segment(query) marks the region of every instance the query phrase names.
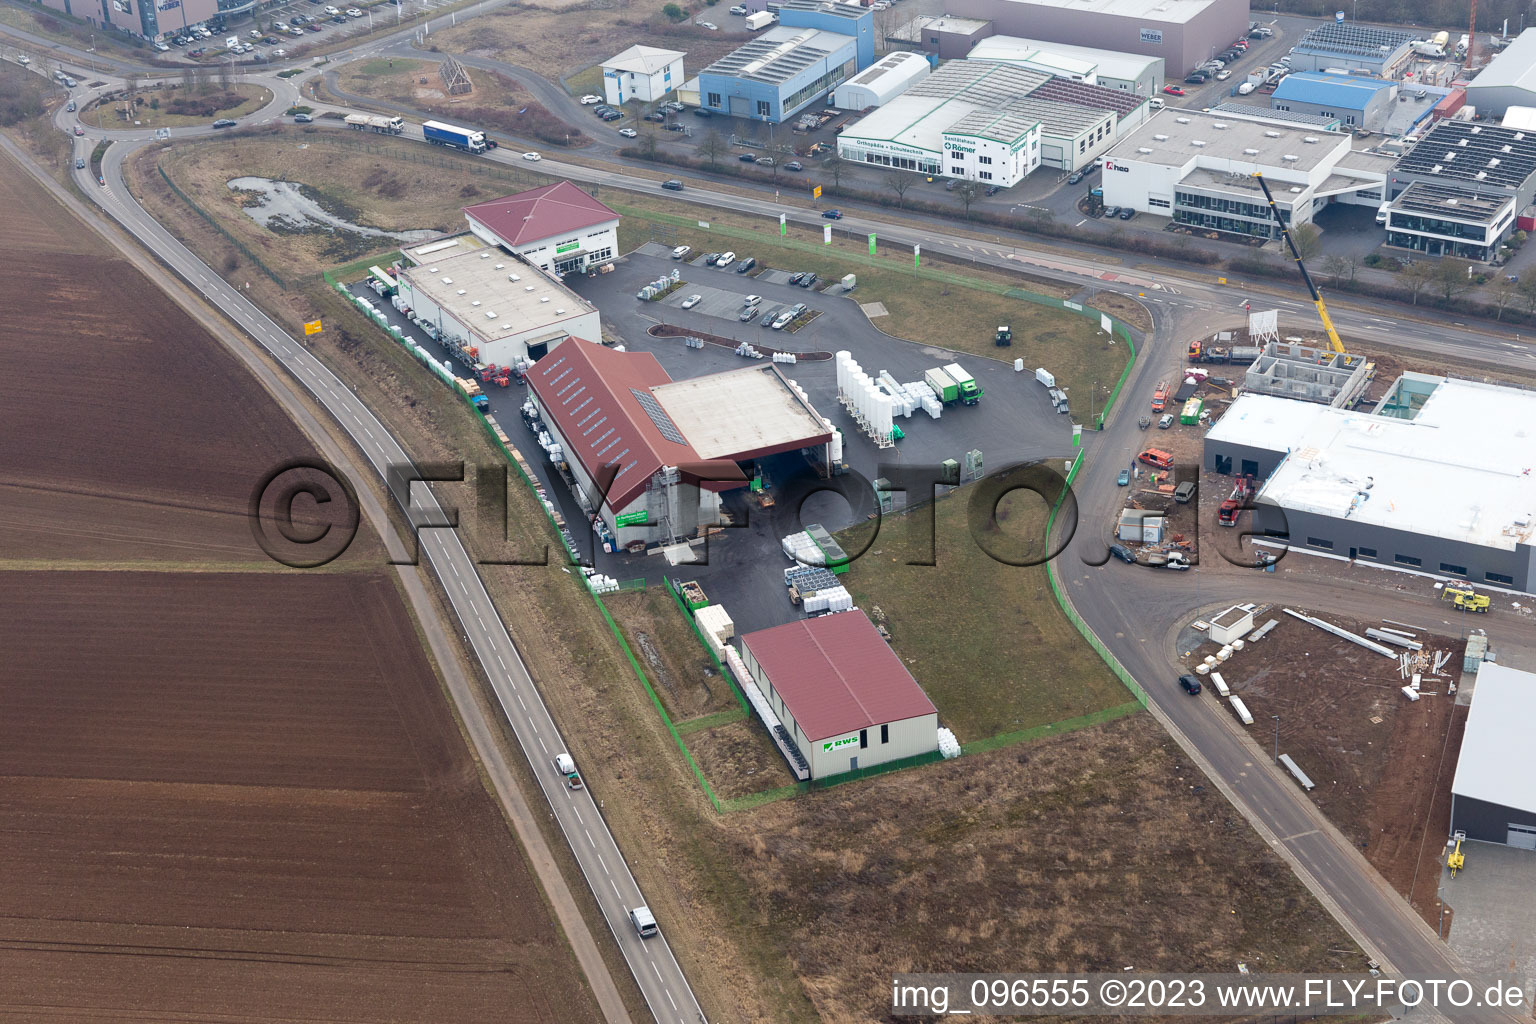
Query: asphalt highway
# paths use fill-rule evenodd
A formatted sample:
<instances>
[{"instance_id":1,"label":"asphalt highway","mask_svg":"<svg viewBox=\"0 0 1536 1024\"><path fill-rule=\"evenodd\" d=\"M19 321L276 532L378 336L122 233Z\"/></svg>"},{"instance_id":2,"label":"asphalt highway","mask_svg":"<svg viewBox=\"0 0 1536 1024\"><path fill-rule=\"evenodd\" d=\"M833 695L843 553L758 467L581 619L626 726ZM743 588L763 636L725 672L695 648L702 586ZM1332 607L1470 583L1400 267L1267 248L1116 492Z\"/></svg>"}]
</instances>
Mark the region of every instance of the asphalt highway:
<instances>
[{"instance_id":1,"label":"asphalt highway","mask_svg":"<svg viewBox=\"0 0 1536 1024\"><path fill-rule=\"evenodd\" d=\"M420 549L434 571L524 753L646 1001L657 1021L696 1024L705 1018L665 937L666 921L660 935L642 941L630 923L627 911L646 902L589 789L569 790L551 762L566 747L456 531L426 528L420 531ZM122 177L122 162L137 146L120 143L108 149L103 165L104 186L85 170L73 172L80 188L152 253L193 286L285 367L291 377L319 401L354 441L382 480L390 480L390 468L411 465L409 456L380 421L343 381L179 242L134 201ZM417 485L406 495L394 491L415 522L442 522L443 512L427 485Z\"/></svg>"},{"instance_id":2,"label":"asphalt highway","mask_svg":"<svg viewBox=\"0 0 1536 1024\"><path fill-rule=\"evenodd\" d=\"M1079 558L1096 554L1088 530L1080 533L1057 566L1076 610L1150 695L1152 709L1182 746L1372 956L1397 972L1433 975L1465 972L1464 966L1322 815L1300 789L1214 701L1190 700L1170 685L1177 674L1171 638L1208 603L1261 597L1328 611L1397 600L1372 587L1322 589L1307 579L1265 574L1203 566L1190 575L1200 582L1170 587L1165 575L1112 562L1094 569ZM1284 320L1309 322L1315 313L1305 299L1279 298L1181 272L1171 276L1154 260L1112 262L1087 249L1075 255L947 231L943 221L913 217L899 224L869 219L850 209L835 227L861 235L873 231L884 246L922 245L924 252L1001 268L1011 267L1092 290L1141 296L1153 312L1155 329L1143 339L1126 394L1102 432L1087 434L1087 465L1076 486L1086 521L1114 504L1122 451L1140 448L1135 416L1151 383L1180 365L1184 340L1211 328L1239 323L1245 298L1259 308L1280 307ZM701 1014L664 940L639 941L627 924L625 910L641 898L589 796L565 791L546 763L560 748L557 734L461 545L450 531L427 530L421 542L455 609L646 997L660 1020L696 1021ZM107 151L104 187L80 174L83 189L282 361L356 439L378 471L406 456L356 397L282 331L174 240L136 205L121 181L121 160L151 133L88 131L81 144L108 136L122 141ZM1455 322L1440 314L1394 310L1387 315L1343 302L1329 309L1341 332L1366 340L1376 337L1436 359L1536 360L1513 333ZM805 224L825 223L816 212L771 197L690 186L683 194L661 191L658 178L545 157L537 169L583 183L687 200L704 211L722 209ZM247 76L274 89L274 101L246 123L269 121L298 99L298 79L282 80L264 75ZM483 158L518 165L519 154L502 147ZM319 112L349 109L304 101ZM368 52L401 42L388 36ZM405 137L419 140L420 126L411 125ZM172 134L205 134L212 129L193 129Z\"/></svg>"}]
</instances>

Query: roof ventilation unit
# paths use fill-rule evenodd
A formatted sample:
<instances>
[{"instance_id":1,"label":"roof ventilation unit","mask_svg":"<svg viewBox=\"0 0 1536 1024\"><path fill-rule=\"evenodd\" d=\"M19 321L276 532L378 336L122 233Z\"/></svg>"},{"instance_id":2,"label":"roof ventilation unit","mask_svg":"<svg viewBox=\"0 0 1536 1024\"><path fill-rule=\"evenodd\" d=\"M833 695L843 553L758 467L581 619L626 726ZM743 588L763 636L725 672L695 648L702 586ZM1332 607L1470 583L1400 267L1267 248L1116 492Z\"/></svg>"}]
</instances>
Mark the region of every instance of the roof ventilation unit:
<instances>
[{"instance_id":1,"label":"roof ventilation unit","mask_svg":"<svg viewBox=\"0 0 1536 1024\"><path fill-rule=\"evenodd\" d=\"M543 296L539 298L541 303L546 303L550 300L548 296Z\"/></svg>"},{"instance_id":2,"label":"roof ventilation unit","mask_svg":"<svg viewBox=\"0 0 1536 1024\"><path fill-rule=\"evenodd\" d=\"M1305 136L1303 142L1309 144L1315 144L1319 141L1318 137L1314 136Z\"/></svg>"},{"instance_id":3,"label":"roof ventilation unit","mask_svg":"<svg viewBox=\"0 0 1536 1024\"><path fill-rule=\"evenodd\" d=\"M1501 162L1498 157L1489 158L1488 167L1493 168L1497 167Z\"/></svg>"},{"instance_id":4,"label":"roof ventilation unit","mask_svg":"<svg viewBox=\"0 0 1536 1024\"><path fill-rule=\"evenodd\" d=\"M1153 149L1146 147L1138 147L1138 153L1145 155L1154 153Z\"/></svg>"},{"instance_id":5,"label":"roof ventilation unit","mask_svg":"<svg viewBox=\"0 0 1536 1024\"><path fill-rule=\"evenodd\" d=\"M483 259L490 258L491 253L485 252L481 254L479 258Z\"/></svg>"},{"instance_id":6,"label":"roof ventilation unit","mask_svg":"<svg viewBox=\"0 0 1536 1024\"><path fill-rule=\"evenodd\" d=\"M449 285L451 285L453 282L451 277L446 276L442 278L442 283Z\"/></svg>"},{"instance_id":7,"label":"roof ventilation unit","mask_svg":"<svg viewBox=\"0 0 1536 1024\"><path fill-rule=\"evenodd\" d=\"M1203 147L1207 144L1202 140L1191 140L1191 145L1195 147Z\"/></svg>"},{"instance_id":8,"label":"roof ventilation unit","mask_svg":"<svg viewBox=\"0 0 1536 1024\"><path fill-rule=\"evenodd\" d=\"M481 305L480 300L472 300L471 305L473 307L477 307Z\"/></svg>"},{"instance_id":9,"label":"roof ventilation unit","mask_svg":"<svg viewBox=\"0 0 1536 1024\"><path fill-rule=\"evenodd\" d=\"M564 315L566 311L563 309L556 309L555 311L556 315Z\"/></svg>"},{"instance_id":10,"label":"roof ventilation unit","mask_svg":"<svg viewBox=\"0 0 1536 1024\"><path fill-rule=\"evenodd\" d=\"M1481 181L1487 178L1487 172L1481 170L1476 173L1475 178L1480 181Z\"/></svg>"},{"instance_id":11,"label":"roof ventilation unit","mask_svg":"<svg viewBox=\"0 0 1536 1024\"><path fill-rule=\"evenodd\" d=\"M1228 128L1228 124L1223 122L1213 122L1213 128L1220 130L1225 130Z\"/></svg>"},{"instance_id":12,"label":"roof ventilation unit","mask_svg":"<svg viewBox=\"0 0 1536 1024\"><path fill-rule=\"evenodd\" d=\"M466 294L466 289L457 289L456 292L457 295L462 296Z\"/></svg>"},{"instance_id":13,"label":"roof ventilation unit","mask_svg":"<svg viewBox=\"0 0 1536 1024\"><path fill-rule=\"evenodd\" d=\"M498 315L495 311L486 311L485 315L487 319L496 319Z\"/></svg>"},{"instance_id":14,"label":"roof ventilation unit","mask_svg":"<svg viewBox=\"0 0 1536 1024\"><path fill-rule=\"evenodd\" d=\"M505 265L504 263L495 263L495 269L500 270L504 269Z\"/></svg>"},{"instance_id":15,"label":"roof ventilation unit","mask_svg":"<svg viewBox=\"0 0 1536 1024\"><path fill-rule=\"evenodd\" d=\"M1168 141L1169 136L1165 134L1155 134L1153 138L1157 141L1164 142Z\"/></svg>"},{"instance_id":16,"label":"roof ventilation unit","mask_svg":"<svg viewBox=\"0 0 1536 1024\"><path fill-rule=\"evenodd\" d=\"M1248 156L1255 156L1259 155L1259 150L1251 148L1244 149L1244 154Z\"/></svg>"},{"instance_id":17,"label":"roof ventilation unit","mask_svg":"<svg viewBox=\"0 0 1536 1024\"><path fill-rule=\"evenodd\" d=\"M1191 124L1191 119L1187 117L1181 116L1176 118L1177 122L1181 124Z\"/></svg>"},{"instance_id":18,"label":"roof ventilation unit","mask_svg":"<svg viewBox=\"0 0 1536 1024\"><path fill-rule=\"evenodd\" d=\"M1293 186L1288 190L1293 194L1300 194L1303 190L1300 186Z\"/></svg>"},{"instance_id":19,"label":"roof ventilation unit","mask_svg":"<svg viewBox=\"0 0 1536 1024\"><path fill-rule=\"evenodd\" d=\"M435 274L438 272L438 268L436 267L429 268L429 272Z\"/></svg>"},{"instance_id":20,"label":"roof ventilation unit","mask_svg":"<svg viewBox=\"0 0 1536 1024\"><path fill-rule=\"evenodd\" d=\"M508 275L508 280L512 282L516 282L520 280L520 276L514 273Z\"/></svg>"},{"instance_id":21,"label":"roof ventilation unit","mask_svg":"<svg viewBox=\"0 0 1536 1024\"><path fill-rule=\"evenodd\" d=\"M1459 205L1459 198L1455 197L1450 197L1445 200L1447 206L1454 206Z\"/></svg>"},{"instance_id":22,"label":"roof ventilation unit","mask_svg":"<svg viewBox=\"0 0 1536 1024\"><path fill-rule=\"evenodd\" d=\"M1277 131L1270 130L1266 130L1264 134L1268 138L1281 138L1281 133Z\"/></svg>"},{"instance_id":23,"label":"roof ventilation unit","mask_svg":"<svg viewBox=\"0 0 1536 1024\"><path fill-rule=\"evenodd\" d=\"M525 287L525 292L531 292L535 290L535 286L530 285Z\"/></svg>"},{"instance_id":24,"label":"roof ventilation unit","mask_svg":"<svg viewBox=\"0 0 1536 1024\"><path fill-rule=\"evenodd\" d=\"M1290 162L1294 162L1300 159L1298 155L1292 154L1286 154L1281 158L1285 161Z\"/></svg>"}]
</instances>

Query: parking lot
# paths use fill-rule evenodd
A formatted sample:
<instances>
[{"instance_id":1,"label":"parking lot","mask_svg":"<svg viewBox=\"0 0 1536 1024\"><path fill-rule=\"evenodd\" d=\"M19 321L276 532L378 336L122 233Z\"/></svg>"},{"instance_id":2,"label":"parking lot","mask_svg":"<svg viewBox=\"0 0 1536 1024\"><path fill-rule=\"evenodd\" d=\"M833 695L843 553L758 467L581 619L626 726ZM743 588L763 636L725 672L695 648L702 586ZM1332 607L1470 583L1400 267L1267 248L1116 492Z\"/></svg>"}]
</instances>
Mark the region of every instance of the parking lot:
<instances>
[{"instance_id":1,"label":"parking lot","mask_svg":"<svg viewBox=\"0 0 1536 1024\"><path fill-rule=\"evenodd\" d=\"M766 510L734 503L740 525L709 546L707 565L670 566L661 555L613 555L597 551L575 499L541 454L519 411L527 393L525 386L487 387L491 412L537 471L550 499L558 504L581 550L602 572L620 579L646 578L654 582L665 575L700 580L714 600L726 603L742 631L790 621L802 614L786 598L780 571L787 565L779 539L813 521L837 531L874 511L865 481L895 474L896 468L964 459L966 450L981 449L989 473L1020 460L1063 457L1071 452L1071 419L1057 414L1031 370L1016 374L1010 364L897 340L875 328L856 304L857 291L845 295L835 282L827 292L787 285L788 269L756 267L745 275L691 263L682 264L683 286L658 302L637 300L638 289L679 267L667 247L649 242L617 262L613 273L564 282L600 310L608 340L653 354L675 380L743 367L748 360L717 345L692 350L679 338L654 338L646 332L661 322L735 340L802 352L849 350L871 376L885 369L901 382L921 380L925 369L958 360L986 389L979 406L949 406L937 421L920 411L895 421L907 435L894 448L878 449L837 401L835 366L831 359L782 365L783 374L805 389L813 406L844 433L844 458L855 474L831 481L835 489L856 495L857 509L843 498L827 494L810 498L801 514L785 500ZM760 294L769 312L803 302L820 314L792 334L737 320L746 294ZM371 298L395 325L441 360L449 354L361 283L351 290ZM769 469L770 485L786 485L798 459L780 455ZM694 293L705 297L694 309L682 309L681 302ZM456 363L455 372L466 377L469 369Z\"/></svg>"}]
</instances>

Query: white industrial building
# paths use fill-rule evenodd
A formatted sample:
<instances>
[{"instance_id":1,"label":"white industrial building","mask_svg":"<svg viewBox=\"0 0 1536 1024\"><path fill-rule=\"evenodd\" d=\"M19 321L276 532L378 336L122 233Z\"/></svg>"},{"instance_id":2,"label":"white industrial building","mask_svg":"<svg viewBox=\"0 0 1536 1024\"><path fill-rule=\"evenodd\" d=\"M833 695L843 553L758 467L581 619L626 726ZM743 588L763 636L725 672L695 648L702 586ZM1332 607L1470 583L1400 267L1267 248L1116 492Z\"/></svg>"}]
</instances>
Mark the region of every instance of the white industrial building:
<instances>
[{"instance_id":1,"label":"white industrial building","mask_svg":"<svg viewBox=\"0 0 1536 1024\"><path fill-rule=\"evenodd\" d=\"M526 375L543 427L557 445L580 506L603 523L601 532L616 549L684 540L719 522L720 493L747 485L739 464L781 453L821 448L827 462L833 431L801 391L771 363L674 382L651 353L618 351L585 340L560 347L534 365Z\"/></svg>"},{"instance_id":2,"label":"white industrial building","mask_svg":"<svg viewBox=\"0 0 1536 1024\"><path fill-rule=\"evenodd\" d=\"M661 100L684 83L684 60L686 53L635 44L602 64L605 97L608 104L617 105L633 100L650 103Z\"/></svg>"},{"instance_id":3,"label":"white industrial building","mask_svg":"<svg viewBox=\"0 0 1536 1024\"><path fill-rule=\"evenodd\" d=\"M837 140L841 159L1006 187L1017 183L1041 165L1070 171L1091 163L1113 143L1120 123L1137 124L1148 110L1145 98L1063 79L1046 73L1000 62L962 60L950 62L868 116L845 128Z\"/></svg>"},{"instance_id":4,"label":"white industrial building","mask_svg":"<svg viewBox=\"0 0 1536 1024\"><path fill-rule=\"evenodd\" d=\"M833 96L833 105L842 110L860 111L884 105L930 74L932 67L927 57L921 54L904 51L889 53L874 65L837 87Z\"/></svg>"},{"instance_id":5,"label":"white industrial building","mask_svg":"<svg viewBox=\"0 0 1536 1024\"><path fill-rule=\"evenodd\" d=\"M1368 411L1350 411L1292 399L1246 393L1234 402L1204 437L1204 467L1211 472L1253 476L1260 484L1254 499L1253 532L1286 537L1289 548L1374 565L1529 592L1536 584L1536 450L1526 433L1536 417L1536 391L1408 372Z\"/></svg>"},{"instance_id":6,"label":"white industrial building","mask_svg":"<svg viewBox=\"0 0 1536 1024\"><path fill-rule=\"evenodd\" d=\"M1536 106L1536 27L1524 31L1486 65L1466 87L1466 102L1484 117L1501 118L1510 106Z\"/></svg>"},{"instance_id":7,"label":"white industrial building","mask_svg":"<svg viewBox=\"0 0 1536 1024\"><path fill-rule=\"evenodd\" d=\"M398 275L402 300L417 316L434 325L445 343L470 350L471 357L488 365L511 366L522 360L536 360L571 337L601 338L601 325L597 309L521 257L482 244L468 233L403 250L408 260L399 264Z\"/></svg>"},{"instance_id":8,"label":"white industrial building","mask_svg":"<svg viewBox=\"0 0 1536 1024\"><path fill-rule=\"evenodd\" d=\"M619 215L589 194L566 180L464 208L464 213L471 231L485 242L518 254L554 276L585 272L588 267L610 262L617 253Z\"/></svg>"},{"instance_id":9,"label":"white industrial building","mask_svg":"<svg viewBox=\"0 0 1536 1024\"><path fill-rule=\"evenodd\" d=\"M741 656L751 677L809 764L812 780L932 753L938 749L937 709L861 609L853 609L747 633L740 636Z\"/></svg>"},{"instance_id":10,"label":"white industrial building","mask_svg":"<svg viewBox=\"0 0 1536 1024\"><path fill-rule=\"evenodd\" d=\"M1275 239L1280 235L1254 174L1262 173L1289 225L1309 223L1315 211L1332 202L1379 206L1393 159L1387 155L1352 151L1350 134L1238 119L1184 108L1163 110L1109 151L1103 161L1103 203L1168 217L1193 229Z\"/></svg>"},{"instance_id":11,"label":"white industrial building","mask_svg":"<svg viewBox=\"0 0 1536 1024\"><path fill-rule=\"evenodd\" d=\"M1468 839L1505 845L1526 850L1536 850L1536 770L1531 770L1530 727L1536 720L1536 674L1485 661L1478 671L1452 787L1451 830L1464 832Z\"/></svg>"},{"instance_id":12,"label":"white industrial building","mask_svg":"<svg viewBox=\"0 0 1536 1024\"><path fill-rule=\"evenodd\" d=\"M1146 97L1160 94L1165 78L1164 58L1011 36L998 35L983 39L967 55L968 59L1006 62L1093 85L1119 90Z\"/></svg>"}]
</instances>

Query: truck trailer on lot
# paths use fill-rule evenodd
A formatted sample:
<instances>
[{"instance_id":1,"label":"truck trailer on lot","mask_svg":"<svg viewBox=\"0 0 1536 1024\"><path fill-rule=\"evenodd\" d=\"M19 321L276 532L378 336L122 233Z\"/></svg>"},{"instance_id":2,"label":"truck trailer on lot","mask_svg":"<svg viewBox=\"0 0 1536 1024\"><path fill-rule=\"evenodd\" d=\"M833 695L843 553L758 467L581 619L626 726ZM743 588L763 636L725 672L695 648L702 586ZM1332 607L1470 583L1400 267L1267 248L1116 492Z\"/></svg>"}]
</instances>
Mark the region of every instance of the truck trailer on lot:
<instances>
[{"instance_id":1,"label":"truck trailer on lot","mask_svg":"<svg viewBox=\"0 0 1536 1024\"><path fill-rule=\"evenodd\" d=\"M442 145L472 153L483 153L495 143L488 143L483 132L434 121L426 121L423 125L423 135L427 142L436 145Z\"/></svg>"},{"instance_id":2,"label":"truck trailer on lot","mask_svg":"<svg viewBox=\"0 0 1536 1024\"><path fill-rule=\"evenodd\" d=\"M746 27L753 32L765 28L777 21L777 15L767 11L761 11L746 16L745 21Z\"/></svg>"},{"instance_id":3,"label":"truck trailer on lot","mask_svg":"<svg viewBox=\"0 0 1536 1024\"><path fill-rule=\"evenodd\" d=\"M984 393L982 388L976 380L957 363L947 364L942 368L945 374L957 384L959 401L967 405L976 405Z\"/></svg>"},{"instance_id":4,"label":"truck trailer on lot","mask_svg":"<svg viewBox=\"0 0 1536 1024\"><path fill-rule=\"evenodd\" d=\"M959 393L958 384L940 368L932 368L925 371L924 380L934 391L940 402L950 404L958 400Z\"/></svg>"},{"instance_id":5,"label":"truck trailer on lot","mask_svg":"<svg viewBox=\"0 0 1536 1024\"><path fill-rule=\"evenodd\" d=\"M376 115L351 114L346 116L345 123L348 127L357 130L371 131L382 134L401 135L404 129L404 123L401 117L397 116L392 117Z\"/></svg>"}]
</instances>

